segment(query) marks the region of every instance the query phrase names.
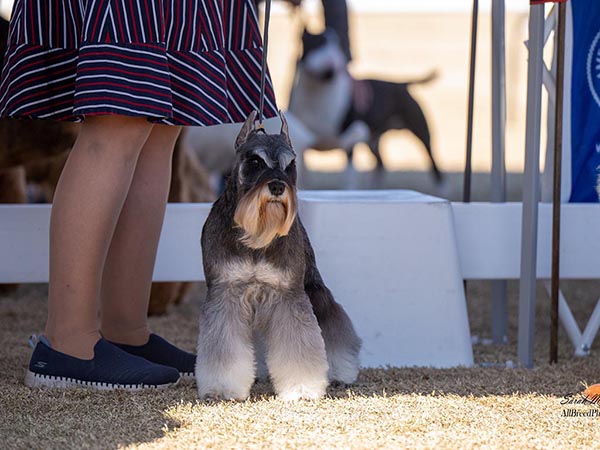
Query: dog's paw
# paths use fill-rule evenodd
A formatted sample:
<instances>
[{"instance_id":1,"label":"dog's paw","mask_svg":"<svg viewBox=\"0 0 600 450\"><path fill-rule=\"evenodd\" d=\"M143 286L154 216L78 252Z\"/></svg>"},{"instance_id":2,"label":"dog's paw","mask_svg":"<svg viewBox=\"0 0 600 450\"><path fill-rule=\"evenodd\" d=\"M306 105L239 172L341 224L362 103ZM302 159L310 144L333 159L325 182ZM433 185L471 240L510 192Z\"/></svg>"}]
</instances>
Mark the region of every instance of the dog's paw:
<instances>
[{"instance_id":1,"label":"dog's paw","mask_svg":"<svg viewBox=\"0 0 600 450\"><path fill-rule=\"evenodd\" d=\"M278 393L279 398L284 401L314 400L319 399L325 395L325 390L322 386L318 386L307 384L300 384L298 385L292 386L283 390Z\"/></svg>"},{"instance_id":2,"label":"dog's paw","mask_svg":"<svg viewBox=\"0 0 600 450\"><path fill-rule=\"evenodd\" d=\"M236 366L231 366L224 370L222 368L214 369L214 365L203 364L197 362L196 367L196 383L200 399L206 399L210 401L242 401L248 398L252 386L254 382L254 371L253 362L244 367L240 364Z\"/></svg>"},{"instance_id":3,"label":"dog's paw","mask_svg":"<svg viewBox=\"0 0 600 450\"><path fill-rule=\"evenodd\" d=\"M237 391L239 392L227 391L223 391L219 392L209 392L205 393L199 392L199 397L204 401L208 403L215 403L225 401L245 401L249 396L249 392L245 392Z\"/></svg>"}]
</instances>

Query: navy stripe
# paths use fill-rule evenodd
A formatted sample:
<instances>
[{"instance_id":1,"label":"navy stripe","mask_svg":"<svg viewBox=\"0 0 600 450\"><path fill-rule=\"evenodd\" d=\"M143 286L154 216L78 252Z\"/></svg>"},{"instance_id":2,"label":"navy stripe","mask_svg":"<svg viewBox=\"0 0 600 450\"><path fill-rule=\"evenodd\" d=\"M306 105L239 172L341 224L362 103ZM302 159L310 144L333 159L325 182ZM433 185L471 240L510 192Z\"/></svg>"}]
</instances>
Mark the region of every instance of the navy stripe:
<instances>
[{"instance_id":1,"label":"navy stripe","mask_svg":"<svg viewBox=\"0 0 600 450\"><path fill-rule=\"evenodd\" d=\"M0 86L0 116L51 118L61 120L77 120L86 115L97 114L120 114L149 117L155 122L182 125L209 125L233 121L243 121L251 110L258 108L261 49L261 38L252 0L66 0L43 2L35 0L15 0L8 45ZM265 117L274 116L277 111L270 78L266 88Z\"/></svg>"}]
</instances>

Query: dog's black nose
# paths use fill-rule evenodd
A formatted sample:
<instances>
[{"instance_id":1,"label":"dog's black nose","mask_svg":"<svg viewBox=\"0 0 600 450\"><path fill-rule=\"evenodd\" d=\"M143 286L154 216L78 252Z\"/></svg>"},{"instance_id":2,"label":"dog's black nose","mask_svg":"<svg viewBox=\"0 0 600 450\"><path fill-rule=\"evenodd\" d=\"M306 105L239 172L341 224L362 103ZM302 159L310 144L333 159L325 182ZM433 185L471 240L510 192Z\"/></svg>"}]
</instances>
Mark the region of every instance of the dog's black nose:
<instances>
[{"instance_id":1,"label":"dog's black nose","mask_svg":"<svg viewBox=\"0 0 600 450\"><path fill-rule=\"evenodd\" d=\"M279 196L283 194L285 190L285 185L283 182L275 180L268 183L268 187L271 194L275 196Z\"/></svg>"}]
</instances>

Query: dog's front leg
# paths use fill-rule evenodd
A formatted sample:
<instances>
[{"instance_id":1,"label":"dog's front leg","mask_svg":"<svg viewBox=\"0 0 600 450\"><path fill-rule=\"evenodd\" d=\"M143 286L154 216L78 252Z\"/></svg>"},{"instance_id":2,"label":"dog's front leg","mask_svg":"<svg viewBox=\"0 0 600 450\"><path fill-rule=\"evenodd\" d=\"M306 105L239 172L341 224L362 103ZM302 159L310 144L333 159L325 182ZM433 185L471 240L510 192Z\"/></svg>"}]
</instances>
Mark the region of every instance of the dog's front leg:
<instances>
[{"instance_id":1,"label":"dog's front leg","mask_svg":"<svg viewBox=\"0 0 600 450\"><path fill-rule=\"evenodd\" d=\"M360 185L359 180L359 175L353 162L353 151L356 144L364 142L367 142L370 136L370 130L366 123L360 120L356 120L339 136L340 147L346 151L348 162L345 172L344 179L345 179L344 184L347 189L358 189Z\"/></svg>"},{"instance_id":2,"label":"dog's front leg","mask_svg":"<svg viewBox=\"0 0 600 450\"><path fill-rule=\"evenodd\" d=\"M308 297L303 292L293 297L285 297L274 303L271 316L265 330L265 334L267 349L267 365L276 392L282 400L292 401L302 399L317 399L324 395L328 383L327 376L328 368L324 343L318 324Z\"/></svg>"},{"instance_id":3,"label":"dog's front leg","mask_svg":"<svg viewBox=\"0 0 600 450\"><path fill-rule=\"evenodd\" d=\"M232 400L243 400L248 397L255 377L255 366L251 327L251 311L248 305L243 300L243 292L239 289L212 287L208 292L206 301L202 304L200 313L199 336L197 352L196 375L198 390L200 398Z\"/></svg>"}]
</instances>

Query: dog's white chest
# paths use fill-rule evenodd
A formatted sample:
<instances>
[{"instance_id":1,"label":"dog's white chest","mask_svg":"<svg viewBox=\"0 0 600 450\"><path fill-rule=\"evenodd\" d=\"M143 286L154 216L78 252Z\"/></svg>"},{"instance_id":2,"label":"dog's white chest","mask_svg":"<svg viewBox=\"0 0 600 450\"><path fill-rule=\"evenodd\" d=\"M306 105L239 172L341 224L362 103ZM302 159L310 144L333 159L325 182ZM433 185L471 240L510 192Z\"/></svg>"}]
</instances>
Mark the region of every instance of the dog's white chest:
<instances>
[{"instance_id":1,"label":"dog's white chest","mask_svg":"<svg viewBox=\"0 0 600 450\"><path fill-rule=\"evenodd\" d=\"M289 271L280 269L264 261L256 262L243 259L237 259L226 263L221 267L219 272L218 281L230 285L266 285L279 290L289 288L291 284L291 275Z\"/></svg>"}]
</instances>

